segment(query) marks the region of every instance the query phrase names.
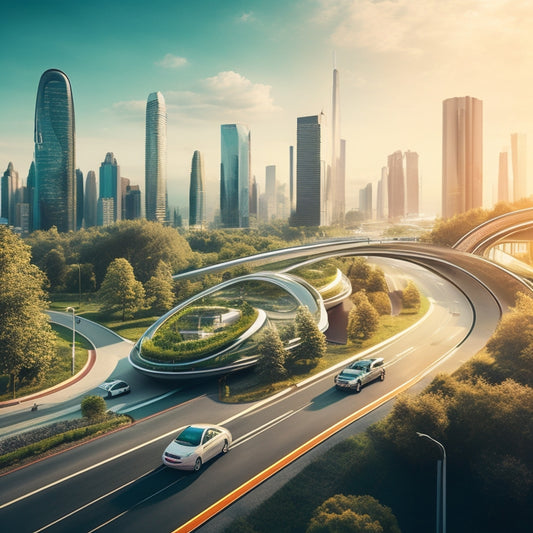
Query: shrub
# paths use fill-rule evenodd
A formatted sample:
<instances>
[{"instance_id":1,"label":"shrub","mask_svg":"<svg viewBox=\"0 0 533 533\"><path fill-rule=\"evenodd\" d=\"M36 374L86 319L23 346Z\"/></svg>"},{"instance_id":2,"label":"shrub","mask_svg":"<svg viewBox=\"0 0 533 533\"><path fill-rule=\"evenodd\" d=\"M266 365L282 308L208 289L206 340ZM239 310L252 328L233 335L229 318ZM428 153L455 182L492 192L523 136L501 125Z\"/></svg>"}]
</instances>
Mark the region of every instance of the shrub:
<instances>
[{"instance_id":1,"label":"shrub","mask_svg":"<svg viewBox=\"0 0 533 533\"><path fill-rule=\"evenodd\" d=\"M91 395L84 398L81 403L81 408L82 416L91 420L93 420L104 417L106 410L106 405L105 401L101 396L95 395Z\"/></svg>"}]
</instances>

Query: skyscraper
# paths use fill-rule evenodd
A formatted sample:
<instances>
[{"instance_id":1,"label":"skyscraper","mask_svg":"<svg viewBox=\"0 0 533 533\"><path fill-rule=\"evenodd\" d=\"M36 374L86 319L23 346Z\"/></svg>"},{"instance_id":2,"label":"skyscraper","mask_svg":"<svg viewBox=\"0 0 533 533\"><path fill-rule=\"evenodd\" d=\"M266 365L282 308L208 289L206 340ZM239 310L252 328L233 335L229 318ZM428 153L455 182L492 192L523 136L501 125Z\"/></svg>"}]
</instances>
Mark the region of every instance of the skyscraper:
<instances>
[{"instance_id":1,"label":"skyscraper","mask_svg":"<svg viewBox=\"0 0 533 533\"><path fill-rule=\"evenodd\" d=\"M321 161L322 157L322 137L321 126L323 118L323 114L297 118L297 149L296 178L297 182L296 193L296 209L293 219L293 224L297 226L320 226L322 222L321 217L324 199L323 192L323 165Z\"/></svg>"},{"instance_id":2,"label":"skyscraper","mask_svg":"<svg viewBox=\"0 0 533 533\"><path fill-rule=\"evenodd\" d=\"M141 218L141 193L140 189L138 185L127 185L126 189L125 200L124 205L125 203L125 220L133 220Z\"/></svg>"},{"instance_id":3,"label":"skyscraper","mask_svg":"<svg viewBox=\"0 0 533 533\"><path fill-rule=\"evenodd\" d=\"M509 202L509 188L508 165L508 151L502 151L499 155L498 185L498 195L497 202Z\"/></svg>"},{"instance_id":4,"label":"skyscraper","mask_svg":"<svg viewBox=\"0 0 533 533\"><path fill-rule=\"evenodd\" d=\"M203 159L200 151L196 150L193 154L190 177L189 200L189 227L204 227L206 220L206 202L204 180L205 182Z\"/></svg>"},{"instance_id":5,"label":"skyscraper","mask_svg":"<svg viewBox=\"0 0 533 533\"><path fill-rule=\"evenodd\" d=\"M267 207L267 214L266 219L269 223L273 218L277 218L277 196L276 173L276 165L270 165L266 166L265 173L265 191Z\"/></svg>"},{"instance_id":6,"label":"skyscraper","mask_svg":"<svg viewBox=\"0 0 533 533\"><path fill-rule=\"evenodd\" d=\"M76 169L76 229L78 230L82 228L84 215L84 190L83 173L80 169Z\"/></svg>"},{"instance_id":7,"label":"skyscraper","mask_svg":"<svg viewBox=\"0 0 533 533\"><path fill-rule=\"evenodd\" d=\"M512 164L513 174L513 199L516 201L528 197L527 174L527 138L525 133L512 133L511 138Z\"/></svg>"},{"instance_id":8,"label":"skyscraper","mask_svg":"<svg viewBox=\"0 0 533 533\"><path fill-rule=\"evenodd\" d=\"M388 199L389 219L397 219L405 216L405 179L403 165L403 153L399 150L388 156Z\"/></svg>"},{"instance_id":9,"label":"skyscraper","mask_svg":"<svg viewBox=\"0 0 533 533\"><path fill-rule=\"evenodd\" d=\"M372 184L368 183L365 187L359 190L359 210L364 220L371 220L373 211L372 206Z\"/></svg>"},{"instance_id":10,"label":"skyscraper","mask_svg":"<svg viewBox=\"0 0 533 533\"><path fill-rule=\"evenodd\" d=\"M121 183L120 168L113 153L108 152L104 160L101 164L99 171L99 199L113 199L112 220L114 222L121 220L122 212L122 188ZM103 225L103 221L98 219L98 225Z\"/></svg>"},{"instance_id":11,"label":"skyscraper","mask_svg":"<svg viewBox=\"0 0 533 533\"><path fill-rule=\"evenodd\" d=\"M443 101L443 150L442 205L442 218L449 218L457 214L482 206L483 193L482 142L482 120L483 108L482 101L471 96L451 98Z\"/></svg>"},{"instance_id":12,"label":"skyscraper","mask_svg":"<svg viewBox=\"0 0 533 533\"><path fill-rule=\"evenodd\" d=\"M35 151L34 155L36 176L34 194L33 217L33 229L48 229L55 225L59 231L76 230L76 193L75 170L75 133L74 106L70 82L65 73L55 69L50 69L43 73L40 80L37 95L35 113L35 127L34 131Z\"/></svg>"},{"instance_id":13,"label":"skyscraper","mask_svg":"<svg viewBox=\"0 0 533 533\"><path fill-rule=\"evenodd\" d=\"M167 135L166 131L167 121L166 104L162 92L153 92L148 97L146 109L146 130L145 153L145 189L146 219L153 221L165 222L167 215L167 186L166 169L167 147Z\"/></svg>"},{"instance_id":14,"label":"skyscraper","mask_svg":"<svg viewBox=\"0 0 533 533\"><path fill-rule=\"evenodd\" d=\"M294 177L294 146L291 145L289 148L289 175L290 197L289 201L290 205L290 215L292 216L295 211L296 205L296 197Z\"/></svg>"},{"instance_id":15,"label":"skyscraper","mask_svg":"<svg viewBox=\"0 0 533 533\"><path fill-rule=\"evenodd\" d=\"M376 216L378 220L383 220L388 219L388 169L386 166L381 168L381 177L378 183L376 199Z\"/></svg>"},{"instance_id":16,"label":"skyscraper","mask_svg":"<svg viewBox=\"0 0 533 533\"><path fill-rule=\"evenodd\" d=\"M94 171L89 171L86 177L84 201L84 225L86 228L96 226L97 224L97 198L98 200L97 189L96 176Z\"/></svg>"},{"instance_id":17,"label":"skyscraper","mask_svg":"<svg viewBox=\"0 0 533 533\"><path fill-rule=\"evenodd\" d=\"M343 161L341 158L342 147L341 146L342 141L340 137L340 110L339 87L339 71L334 67L333 74L332 107L332 138L330 180L328 181L327 200L327 212L328 224L343 224L345 208L345 175Z\"/></svg>"},{"instance_id":18,"label":"skyscraper","mask_svg":"<svg viewBox=\"0 0 533 533\"><path fill-rule=\"evenodd\" d=\"M251 167L251 136L248 126L240 124L223 124L221 128L220 212L222 226L229 228L249 227Z\"/></svg>"},{"instance_id":19,"label":"skyscraper","mask_svg":"<svg viewBox=\"0 0 533 533\"><path fill-rule=\"evenodd\" d=\"M419 216L419 157L418 153L409 150L404 153L405 163L406 193L406 215L415 216Z\"/></svg>"},{"instance_id":20,"label":"skyscraper","mask_svg":"<svg viewBox=\"0 0 533 533\"><path fill-rule=\"evenodd\" d=\"M0 216L8 221L8 225L15 225L16 211L16 202L17 192L21 186L19 178L19 173L15 170L12 162L9 162L8 166L1 179L1 205Z\"/></svg>"}]
</instances>

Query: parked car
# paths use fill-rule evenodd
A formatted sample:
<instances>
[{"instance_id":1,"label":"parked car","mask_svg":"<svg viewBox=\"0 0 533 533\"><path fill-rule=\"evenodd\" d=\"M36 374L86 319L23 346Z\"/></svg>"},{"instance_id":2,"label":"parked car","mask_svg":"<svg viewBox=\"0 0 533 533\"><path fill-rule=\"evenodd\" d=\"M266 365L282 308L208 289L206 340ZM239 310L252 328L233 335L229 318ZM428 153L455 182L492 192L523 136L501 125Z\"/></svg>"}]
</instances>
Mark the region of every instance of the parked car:
<instances>
[{"instance_id":1,"label":"parked car","mask_svg":"<svg viewBox=\"0 0 533 533\"><path fill-rule=\"evenodd\" d=\"M347 367L339 374L335 376L334 380L336 388L340 390L345 390L359 392L364 385L378 379L382 381L385 379L385 371L383 358L374 358L370 359L356 361Z\"/></svg>"},{"instance_id":2,"label":"parked car","mask_svg":"<svg viewBox=\"0 0 533 533\"><path fill-rule=\"evenodd\" d=\"M129 385L125 381L117 379L107 381L98 386L100 388L107 392L107 397L110 398L123 394L129 393L131 390Z\"/></svg>"},{"instance_id":3,"label":"parked car","mask_svg":"<svg viewBox=\"0 0 533 533\"><path fill-rule=\"evenodd\" d=\"M163 464L172 468L196 471L200 470L203 464L218 455L227 453L232 442L232 438L231 434L227 429L220 426L204 424L195 424L180 428L175 439L166 448L162 456Z\"/></svg>"}]
</instances>

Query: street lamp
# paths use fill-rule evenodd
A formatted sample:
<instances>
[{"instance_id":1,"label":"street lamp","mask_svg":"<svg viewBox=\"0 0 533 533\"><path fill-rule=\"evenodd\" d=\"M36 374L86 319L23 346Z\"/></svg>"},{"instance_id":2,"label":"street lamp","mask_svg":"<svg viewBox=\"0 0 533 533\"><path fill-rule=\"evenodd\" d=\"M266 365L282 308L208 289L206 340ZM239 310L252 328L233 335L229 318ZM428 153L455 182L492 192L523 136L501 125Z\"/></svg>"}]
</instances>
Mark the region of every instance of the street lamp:
<instances>
[{"instance_id":1,"label":"street lamp","mask_svg":"<svg viewBox=\"0 0 533 533\"><path fill-rule=\"evenodd\" d=\"M67 307L66 311L68 312L72 312L72 335L73 333L72 342L72 357L71 370L71 374L74 375L75 365L75 313L75 309L72 307Z\"/></svg>"},{"instance_id":2,"label":"street lamp","mask_svg":"<svg viewBox=\"0 0 533 533\"><path fill-rule=\"evenodd\" d=\"M442 460L437 460L437 483L436 506L436 533L446 533L446 451L444 446L440 442L428 435L423 433L417 432L418 436L429 440L433 443L438 446L442 453Z\"/></svg>"}]
</instances>

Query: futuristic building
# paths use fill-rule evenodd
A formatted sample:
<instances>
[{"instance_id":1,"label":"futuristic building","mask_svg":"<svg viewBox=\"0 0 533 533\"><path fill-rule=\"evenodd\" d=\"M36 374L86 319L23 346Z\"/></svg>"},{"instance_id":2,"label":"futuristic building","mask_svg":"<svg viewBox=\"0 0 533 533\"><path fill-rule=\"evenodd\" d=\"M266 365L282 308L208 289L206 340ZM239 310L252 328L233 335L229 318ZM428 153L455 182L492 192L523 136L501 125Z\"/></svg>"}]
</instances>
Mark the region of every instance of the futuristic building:
<instances>
[{"instance_id":1,"label":"futuristic building","mask_svg":"<svg viewBox=\"0 0 533 533\"><path fill-rule=\"evenodd\" d=\"M50 69L43 73L39 83L36 102L34 135L35 147L34 159L36 176L33 203L33 228L46 230L55 225L60 232L76 230L76 191L75 168L75 131L74 106L70 82L65 73L55 69Z\"/></svg>"},{"instance_id":2,"label":"futuristic building","mask_svg":"<svg viewBox=\"0 0 533 533\"><path fill-rule=\"evenodd\" d=\"M162 222L166 221L167 213L167 179L166 175L167 153L167 117L165 100L160 91L150 94L147 101L146 110L145 168L145 200L146 210L145 215L148 220Z\"/></svg>"},{"instance_id":3,"label":"futuristic building","mask_svg":"<svg viewBox=\"0 0 533 533\"><path fill-rule=\"evenodd\" d=\"M122 196L120 168L113 153L109 152L105 155L105 159L101 164L99 172L99 199L111 199L113 202L113 211L112 215L113 223L122 219ZM103 221L98 219L98 225L103 225Z\"/></svg>"},{"instance_id":4,"label":"futuristic building","mask_svg":"<svg viewBox=\"0 0 533 533\"><path fill-rule=\"evenodd\" d=\"M203 159L200 151L196 150L193 154L190 177L189 200L189 226L201 228L205 226L206 220L206 200L204 184L204 170Z\"/></svg>"},{"instance_id":5,"label":"futuristic building","mask_svg":"<svg viewBox=\"0 0 533 533\"><path fill-rule=\"evenodd\" d=\"M220 179L220 214L222 226L228 228L249 228L251 176L251 137L249 128L242 124L223 124L221 128L221 156Z\"/></svg>"},{"instance_id":6,"label":"futuristic building","mask_svg":"<svg viewBox=\"0 0 533 533\"><path fill-rule=\"evenodd\" d=\"M8 225L15 225L16 199L17 192L21 186L19 178L19 173L15 170L12 162L9 162L8 166L1 179L1 203L0 216L8 221Z\"/></svg>"}]
</instances>

